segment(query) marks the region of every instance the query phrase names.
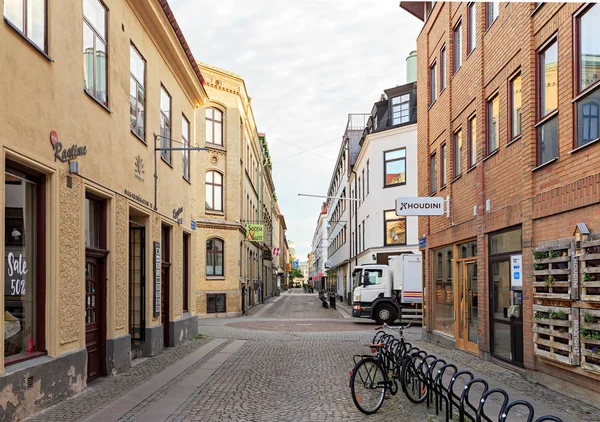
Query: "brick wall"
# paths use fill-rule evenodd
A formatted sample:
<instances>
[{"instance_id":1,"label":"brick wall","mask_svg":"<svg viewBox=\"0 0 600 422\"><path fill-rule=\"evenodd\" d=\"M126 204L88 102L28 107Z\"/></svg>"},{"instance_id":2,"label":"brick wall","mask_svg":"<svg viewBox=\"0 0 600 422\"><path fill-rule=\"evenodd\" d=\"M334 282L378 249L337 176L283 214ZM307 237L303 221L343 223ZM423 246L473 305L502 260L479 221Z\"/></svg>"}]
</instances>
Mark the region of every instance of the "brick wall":
<instances>
[{"instance_id":1,"label":"brick wall","mask_svg":"<svg viewBox=\"0 0 600 422\"><path fill-rule=\"evenodd\" d=\"M539 363L533 354L532 331L532 249L541 242L572 236L576 223L584 222L592 232L599 230L600 176L597 167L600 157L600 144L592 144L574 153L574 114L573 15L581 8L582 3L544 3L536 10L534 3L501 3L498 19L487 30L485 15L486 3L476 3L476 48L469 54L467 50L468 28L467 3L437 2L417 40L419 97L418 102L418 140L419 196L431 195L430 155L436 153L438 177L435 196L451 197L451 216L419 218L419 235L427 235L427 248L424 253L429 304L432 298L429 251L434 248L475 238L478 242L478 268L480 352L490 352L489 295L487 238L489 233L521 224L524 268L524 351L526 368L552 373L553 366ZM536 89L536 50L556 33L558 37L558 103L559 159L537 170ZM522 135L511 140L509 122L509 82L518 72L522 77ZM486 145L486 124L487 100L497 94L500 102L499 123L499 150L489 157ZM440 93L434 104L430 104L429 70L432 63L437 62L436 88L439 92L440 48L446 45L446 89ZM475 115L477 119L477 165L468 171L468 119ZM454 180L452 134L461 129L463 139L461 176ZM453 66L453 28L462 21L462 66L455 74ZM446 164L448 174L446 186L440 187L440 147L446 143ZM568 378L590 388L600 389L591 378L572 370ZM426 325L432 327L433 310L430 305ZM485 211L486 200L490 201L490 211ZM564 377L564 371L556 374Z\"/></svg>"}]
</instances>

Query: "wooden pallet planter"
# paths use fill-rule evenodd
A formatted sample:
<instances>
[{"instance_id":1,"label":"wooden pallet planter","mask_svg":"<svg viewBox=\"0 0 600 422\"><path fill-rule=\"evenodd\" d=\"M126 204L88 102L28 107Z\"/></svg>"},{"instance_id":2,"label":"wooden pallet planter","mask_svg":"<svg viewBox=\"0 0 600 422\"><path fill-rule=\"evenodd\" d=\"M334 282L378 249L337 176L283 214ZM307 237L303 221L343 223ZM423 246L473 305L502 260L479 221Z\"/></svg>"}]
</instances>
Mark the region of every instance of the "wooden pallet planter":
<instances>
[{"instance_id":1,"label":"wooden pallet planter","mask_svg":"<svg viewBox=\"0 0 600 422\"><path fill-rule=\"evenodd\" d=\"M600 240L592 240L590 241L582 241L581 244L581 256L580 256L582 277L581 275L581 300L588 301L600 302Z\"/></svg>"},{"instance_id":2,"label":"wooden pallet planter","mask_svg":"<svg viewBox=\"0 0 600 422\"><path fill-rule=\"evenodd\" d=\"M580 336L581 360L581 366L586 370L600 374L600 310L584 309L580 309L580 325L581 329Z\"/></svg>"},{"instance_id":3,"label":"wooden pallet planter","mask_svg":"<svg viewBox=\"0 0 600 422\"><path fill-rule=\"evenodd\" d=\"M538 248L534 249L533 258L533 271L534 279L532 283L535 298L544 299L569 300L575 298L572 282L572 260L574 248L572 248L572 243L562 243Z\"/></svg>"},{"instance_id":4,"label":"wooden pallet planter","mask_svg":"<svg viewBox=\"0 0 600 422\"><path fill-rule=\"evenodd\" d=\"M579 337L578 333L579 321L579 309L573 308L553 306L533 305L534 313L533 325L534 337L534 352L537 356L573 366L579 365Z\"/></svg>"}]
</instances>

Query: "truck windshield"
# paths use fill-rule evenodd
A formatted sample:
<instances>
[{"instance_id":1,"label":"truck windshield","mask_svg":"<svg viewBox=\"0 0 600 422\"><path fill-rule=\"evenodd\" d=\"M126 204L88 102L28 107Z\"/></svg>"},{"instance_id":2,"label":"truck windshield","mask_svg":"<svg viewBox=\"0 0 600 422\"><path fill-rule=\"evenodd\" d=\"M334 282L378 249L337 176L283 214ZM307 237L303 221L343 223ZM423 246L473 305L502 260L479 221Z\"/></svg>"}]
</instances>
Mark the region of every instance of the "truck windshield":
<instances>
[{"instance_id":1,"label":"truck windshield","mask_svg":"<svg viewBox=\"0 0 600 422\"><path fill-rule=\"evenodd\" d=\"M354 271L352 276L353 282L353 287L355 288L361 285L362 281L361 278L362 270L359 269Z\"/></svg>"}]
</instances>

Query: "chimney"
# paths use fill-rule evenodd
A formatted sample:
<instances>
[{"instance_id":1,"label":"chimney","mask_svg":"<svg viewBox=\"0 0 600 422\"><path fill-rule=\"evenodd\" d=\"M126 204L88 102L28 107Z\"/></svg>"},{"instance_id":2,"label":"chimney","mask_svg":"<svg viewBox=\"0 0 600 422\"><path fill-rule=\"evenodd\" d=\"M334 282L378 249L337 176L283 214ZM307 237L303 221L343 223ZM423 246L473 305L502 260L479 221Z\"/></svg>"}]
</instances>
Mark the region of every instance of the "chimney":
<instances>
[{"instance_id":1,"label":"chimney","mask_svg":"<svg viewBox=\"0 0 600 422\"><path fill-rule=\"evenodd\" d=\"M412 50L406 60L407 72L407 83L412 83L416 81L417 79L417 52Z\"/></svg>"}]
</instances>

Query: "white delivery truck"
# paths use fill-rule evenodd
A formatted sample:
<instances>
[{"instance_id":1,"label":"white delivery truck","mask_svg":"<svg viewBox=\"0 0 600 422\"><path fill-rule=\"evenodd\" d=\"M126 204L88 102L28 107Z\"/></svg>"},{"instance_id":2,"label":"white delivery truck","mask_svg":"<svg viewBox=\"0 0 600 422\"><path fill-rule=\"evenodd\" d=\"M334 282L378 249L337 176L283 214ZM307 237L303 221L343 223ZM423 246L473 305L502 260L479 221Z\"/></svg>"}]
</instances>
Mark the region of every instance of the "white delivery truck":
<instances>
[{"instance_id":1,"label":"white delivery truck","mask_svg":"<svg viewBox=\"0 0 600 422\"><path fill-rule=\"evenodd\" d=\"M423 300L422 279L422 265L421 254L404 254L389 257L389 265L371 264L366 264L358 266L353 269L352 276L354 288L353 297L353 317L373 319L380 324L386 323L391 324L400 317L402 321L422 322L422 304Z\"/></svg>"}]
</instances>

